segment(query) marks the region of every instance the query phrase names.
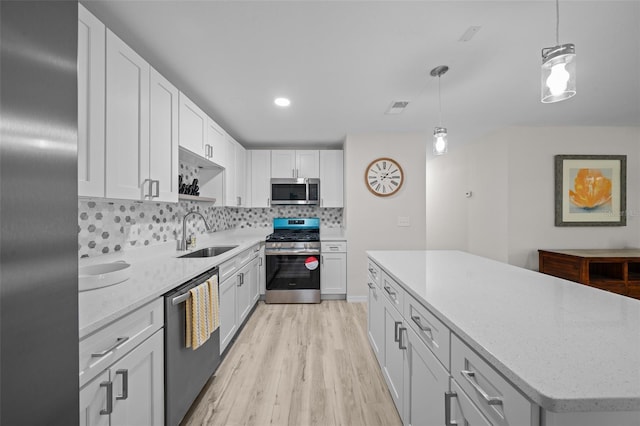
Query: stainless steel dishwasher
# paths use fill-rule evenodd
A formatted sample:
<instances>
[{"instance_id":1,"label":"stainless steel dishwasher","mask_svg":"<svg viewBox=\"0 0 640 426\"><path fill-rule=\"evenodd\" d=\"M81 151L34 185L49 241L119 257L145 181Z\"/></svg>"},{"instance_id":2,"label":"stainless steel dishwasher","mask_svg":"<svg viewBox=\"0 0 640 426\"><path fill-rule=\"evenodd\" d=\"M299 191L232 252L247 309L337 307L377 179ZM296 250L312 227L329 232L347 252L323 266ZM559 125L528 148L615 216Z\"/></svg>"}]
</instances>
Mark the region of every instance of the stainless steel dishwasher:
<instances>
[{"instance_id":1,"label":"stainless steel dishwasher","mask_svg":"<svg viewBox=\"0 0 640 426\"><path fill-rule=\"evenodd\" d=\"M220 332L219 327L202 346L195 350L186 347L186 301L190 296L189 290L205 282L212 277L219 275L217 266L171 291L165 294L165 340L165 424L171 426L178 425L206 383L213 374L220 363Z\"/></svg>"}]
</instances>

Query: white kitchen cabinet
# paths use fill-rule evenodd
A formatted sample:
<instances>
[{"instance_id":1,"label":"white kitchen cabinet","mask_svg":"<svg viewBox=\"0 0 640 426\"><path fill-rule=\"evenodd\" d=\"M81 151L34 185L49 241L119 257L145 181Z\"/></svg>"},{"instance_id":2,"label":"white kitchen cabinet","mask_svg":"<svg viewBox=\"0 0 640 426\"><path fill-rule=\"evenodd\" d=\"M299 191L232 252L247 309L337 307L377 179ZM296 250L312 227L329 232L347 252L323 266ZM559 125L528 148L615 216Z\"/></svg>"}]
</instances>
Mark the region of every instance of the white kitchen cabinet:
<instances>
[{"instance_id":1,"label":"white kitchen cabinet","mask_svg":"<svg viewBox=\"0 0 640 426\"><path fill-rule=\"evenodd\" d=\"M219 302L220 306L219 310L220 330L220 352L222 353L230 343L238 329L238 325L237 318L239 317L238 312L237 290L236 289L238 280L235 274L220 283L219 288Z\"/></svg>"},{"instance_id":2,"label":"white kitchen cabinet","mask_svg":"<svg viewBox=\"0 0 640 426\"><path fill-rule=\"evenodd\" d=\"M260 248L255 248L258 252L258 256L254 259L250 274L249 282L251 298L251 307L253 307L258 301L260 297L260 274L262 269L261 267L264 263L260 255Z\"/></svg>"},{"instance_id":3,"label":"white kitchen cabinet","mask_svg":"<svg viewBox=\"0 0 640 426\"><path fill-rule=\"evenodd\" d=\"M340 208L344 206L343 195L343 150L319 150L320 170L319 174L320 180L320 207L333 208Z\"/></svg>"},{"instance_id":4,"label":"white kitchen cabinet","mask_svg":"<svg viewBox=\"0 0 640 426\"><path fill-rule=\"evenodd\" d=\"M276 178L320 178L319 150L272 150L271 159L272 157L272 172L271 177Z\"/></svg>"},{"instance_id":5,"label":"white kitchen cabinet","mask_svg":"<svg viewBox=\"0 0 640 426\"><path fill-rule=\"evenodd\" d=\"M266 291L266 263L265 248L265 244L261 244L259 251L259 267L258 271L259 283L259 291L260 295L265 295Z\"/></svg>"},{"instance_id":6,"label":"white kitchen cabinet","mask_svg":"<svg viewBox=\"0 0 640 426\"><path fill-rule=\"evenodd\" d=\"M404 405L403 409L405 414L404 423L410 425L445 425L445 411L443 407L443 396L449 389L449 374L429 349L413 330L403 325L401 340L406 353L406 363L404 367ZM466 423L458 423L461 425Z\"/></svg>"},{"instance_id":7,"label":"white kitchen cabinet","mask_svg":"<svg viewBox=\"0 0 640 426\"><path fill-rule=\"evenodd\" d=\"M179 90L154 69L150 67L150 122L149 177L151 184L151 201L178 202L178 182L179 166L178 151L179 143L178 120Z\"/></svg>"},{"instance_id":8,"label":"white kitchen cabinet","mask_svg":"<svg viewBox=\"0 0 640 426\"><path fill-rule=\"evenodd\" d=\"M109 426L110 422L109 409L109 404L112 404L112 398L108 400L108 396L112 391L113 384L109 381L109 371L105 370L92 381L82 388L79 393L80 411L79 426Z\"/></svg>"},{"instance_id":9,"label":"white kitchen cabinet","mask_svg":"<svg viewBox=\"0 0 640 426\"><path fill-rule=\"evenodd\" d=\"M251 207L258 207L263 208L270 207L270 198L271 158L271 150L247 150L248 160L248 175L250 175L250 183L247 188L251 191L247 195L247 204Z\"/></svg>"},{"instance_id":10,"label":"white kitchen cabinet","mask_svg":"<svg viewBox=\"0 0 640 426\"><path fill-rule=\"evenodd\" d=\"M346 242L342 241L323 241L321 244L321 295L346 295L347 290L346 285Z\"/></svg>"},{"instance_id":11,"label":"white kitchen cabinet","mask_svg":"<svg viewBox=\"0 0 640 426\"><path fill-rule=\"evenodd\" d=\"M238 144L234 139L227 135L225 139L226 164L224 174L224 205L230 207L236 207L238 202L237 197L236 174L236 148Z\"/></svg>"},{"instance_id":12,"label":"white kitchen cabinet","mask_svg":"<svg viewBox=\"0 0 640 426\"><path fill-rule=\"evenodd\" d=\"M247 175L246 163L247 161L246 150L243 146L236 142L235 151L236 160L235 163L235 174L236 196L236 205L239 207L246 207L246 197Z\"/></svg>"},{"instance_id":13,"label":"white kitchen cabinet","mask_svg":"<svg viewBox=\"0 0 640 426\"><path fill-rule=\"evenodd\" d=\"M238 272L239 281L240 283L238 289L238 301L239 323L240 325L244 322L257 300L258 276L258 267L259 261L257 257L254 257L251 261L241 268Z\"/></svg>"},{"instance_id":14,"label":"white kitchen cabinet","mask_svg":"<svg viewBox=\"0 0 640 426\"><path fill-rule=\"evenodd\" d=\"M480 411L471 401L458 385L455 380L451 380L451 392L446 393L445 401L449 401L445 405L445 419L450 422L446 423L441 424L459 425L480 426L493 426L484 416ZM446 411L448 407L449 412Z\"/></svg>"},{"instance_id":15,"label":"white kitchen cabinet","mask_svg":"<svg viewBox=\"0 0 640 426\"><path fill-rule=\"evenodd\" d=\"M371 346L381 368L384 364L384 353L383 349L384 341L384 316L383 297L381 293L381 290L369 276L368 281L369 290L368 291L368 319L367 323L368 337Z\"/></svg>"},{"instance_id":16,"label":"white kitchen cabinet","mask_svg":"<svg viewBox=\"0 0 640 426\"><path fill-rule=\"evenodd\" d=\"M108 198L139 200L145 199L150 195L149 168L149 64L139 55L112 32L107 29L106 42L106 187L105 195Z\"/></svg>"},{"instance_id":17,"label":"white kitchen cabinet","mask_svg":"<svg viewBox=\"0 0 640 426\"><path fill-rule=\"evenodd\" d=\"M106 30L105 25L80 4L78 4L78 195L90 197L105 197L105 163L104 159L105 143L105 64Z\"/></svg>"},{"instance_id":18,"label":"white kitchen cabinet","mask_svg":"<svg viewBox=\"0 0 640 426\"><path fill-rule=\"evenodd\" d=\"M404 402L404 366L406 362L406 350L402 350L401 334L404 334L403 330L403 319L400 314L387 298L383 298L384 320L384 346L383 344L384 358L383 374L395 405L402 420L405 421L403 406ZM404 343L406 346L406 337Z\"/></svg>"},{"instance_id":19,"label":"white kitchen cabinet","mask_svg":"<svg viewBox=\"0 0 640 426\"><path fill-rule=\"evenodd\" d=\"M201 157L208 158L207 154L209 150L207 140L207 129L209 117L192 101L187 97L184 93L180 92L179 97L179 146Z\"/></svg>"},{"instance_id":20,"label":"white kitchen cabinet","mask_svg":"<svg viewBox=\"0 0 640 426\"><path fill-rule=\"evenodd\" d=\"M205 146L205 154L210 154L210 156L205 155L209 160L222 167L227 167L226 138L226 132L212 119L208 116L207 123L207 143Z\"/></svg>"}]
</instances>

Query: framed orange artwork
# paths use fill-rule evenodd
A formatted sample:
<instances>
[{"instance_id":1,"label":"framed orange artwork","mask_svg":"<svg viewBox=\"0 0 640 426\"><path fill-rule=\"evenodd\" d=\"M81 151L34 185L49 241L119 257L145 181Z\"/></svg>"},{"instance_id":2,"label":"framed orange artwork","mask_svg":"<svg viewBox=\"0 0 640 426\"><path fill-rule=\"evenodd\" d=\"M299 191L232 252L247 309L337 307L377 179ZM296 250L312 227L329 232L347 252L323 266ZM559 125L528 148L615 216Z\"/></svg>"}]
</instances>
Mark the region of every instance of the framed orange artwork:
<instances>
[{"instance_id":1,"label":"framed orange artwork","mask_svg":"<svg viewBox=\"0 0 640 426\"><path fill-rule=\"evenodd\" d=\"M626 155L555 155L555 226L626 226Z\"/></svg>"}]
</instances>

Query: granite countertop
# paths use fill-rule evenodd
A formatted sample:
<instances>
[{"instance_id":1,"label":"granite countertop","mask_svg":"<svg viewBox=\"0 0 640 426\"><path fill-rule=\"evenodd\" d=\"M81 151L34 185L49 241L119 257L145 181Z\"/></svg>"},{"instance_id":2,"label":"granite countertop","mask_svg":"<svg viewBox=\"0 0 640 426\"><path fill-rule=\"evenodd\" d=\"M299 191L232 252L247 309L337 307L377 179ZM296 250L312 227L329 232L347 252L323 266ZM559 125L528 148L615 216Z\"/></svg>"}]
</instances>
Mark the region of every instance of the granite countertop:
<instances>
[{"instance_id":1,"label":"granite countertop","mask_svg":"<svg viewBox=\"0 0 640 426\"><path fill-rule=\"evenodd\" d=\"M81 339L117 319L148 303L192 278L230 259L245 250L265 240L266 235L272 232L271 227L253 230L234 230L218 232L198 237L196 249L217 245L238 245L238 247L221 255L209 258L189 258L181 259L176 257L187 253L177 251L175 242L108 255L80 260L80 266L124 260L131 264L131 277L123 283L88 291L79 292L79 338Z\"/></svg>"},{"instance_id":2,"label":"granite countertop","mask_svg":"<svg viewBox=\"0 0 640 426\"><path fill-rule=\"evenodd\" d=\"M464 341L482 356L535 403L552 412L601 411L640 411L640 301L462 252L454 251L367 251L371 258Z\"/></svg>"}]
</instances>

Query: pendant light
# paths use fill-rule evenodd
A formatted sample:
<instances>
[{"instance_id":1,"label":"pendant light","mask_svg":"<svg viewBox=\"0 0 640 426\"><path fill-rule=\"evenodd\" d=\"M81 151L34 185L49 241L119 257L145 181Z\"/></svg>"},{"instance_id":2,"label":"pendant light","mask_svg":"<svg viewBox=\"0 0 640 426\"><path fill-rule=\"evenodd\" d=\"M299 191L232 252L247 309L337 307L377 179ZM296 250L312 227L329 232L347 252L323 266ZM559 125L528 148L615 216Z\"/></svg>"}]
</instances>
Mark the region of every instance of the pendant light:
<instances>
[{"instance_id":1,"label":"pendant light","mask_svg":"<svg viewBox=\"0 0 640 426\"><path fill-rule=\"evenodd\" d=\"M430 75L434 77L438 76L438 87L439 109L439 125L434 128L433 141L433 155L441 155L446 154L448 150L447 129L442 126L441 92L440 77L448 71L449 67L445 65L440 65L431 70Z\"/></svg>"},{"instance_id":2,"label":"pendant light","mask_svg":"<svg viewBox=\"0 0 640 426\"><path fill-rule=\"evenodd\" d=\"M559 44L559 0L556 0L556 46L542 49L541 87L542 91L540 100L544 103L549 103L558 102L573 97L576 93L576 75L575 48L574 44Z\"/></svg>"}]
</instances>

